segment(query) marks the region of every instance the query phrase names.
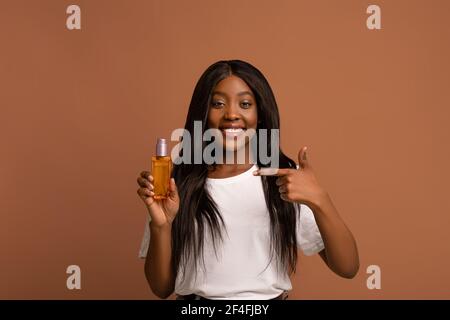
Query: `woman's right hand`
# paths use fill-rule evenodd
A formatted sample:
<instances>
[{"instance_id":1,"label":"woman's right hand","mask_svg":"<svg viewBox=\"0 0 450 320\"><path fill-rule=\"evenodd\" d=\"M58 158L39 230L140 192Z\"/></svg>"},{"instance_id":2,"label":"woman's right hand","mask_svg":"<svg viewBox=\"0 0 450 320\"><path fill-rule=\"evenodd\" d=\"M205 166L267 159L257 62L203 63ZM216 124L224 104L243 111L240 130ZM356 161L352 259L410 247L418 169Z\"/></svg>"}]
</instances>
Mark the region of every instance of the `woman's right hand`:
<instances>
[{"instance_id":1,"label":"woman's right hand","mask_svg":"<svg viewBox=\"0 0 450 320\"><path fill-rule=\"evenodd\" d=\"M138 184L140 187L137 191L139 197L143 200L147 207L151 218L151 225L157 227L162 227L171 225L178 211L180 202L177 187L173 178L170 179L169 190L169 196L165 199L154 199L153 184L153 178L149 171L143 171L137 180Z\"/></svg>"}]
</instances>

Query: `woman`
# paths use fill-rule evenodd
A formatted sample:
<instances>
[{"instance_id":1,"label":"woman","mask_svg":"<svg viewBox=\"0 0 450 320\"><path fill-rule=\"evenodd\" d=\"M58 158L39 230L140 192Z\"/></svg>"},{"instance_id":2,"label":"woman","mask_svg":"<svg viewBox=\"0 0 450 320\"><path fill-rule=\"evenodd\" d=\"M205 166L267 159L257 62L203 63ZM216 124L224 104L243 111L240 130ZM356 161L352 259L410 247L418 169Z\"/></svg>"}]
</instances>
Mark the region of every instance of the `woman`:
<instances>
[{"instance_id":1,"label":"woman","mask_svg":"<svg viewBox=\"0 0 450 320\"><path fill-rule=\"evenodd\" d=\"M188 112L185 128L192 136L194 132L194 121L201 121L203 130L219 129L223 137L219 140L226 154L236 154L244 148L246 156L244 163L238 163L236 155L233 163L216 161L211 166L204 162L197 164L183 163L175 165L169 187L170 193L166 200L154 200L151 172L143 171L138 179L138 193L148 208L149 218L141 248L141 258L146 256L145 273L152 290L159 298L166 298L175 291L179 299L284 299L292 288L289 277L296 269L298 247L307 255L319 254L330 269L342 277L353 278L359 267L357 247L353 236L340 217L327 192L320 186L306 157L306 148L301 149L298 156L298 166L277 147L279 169L266 175L264 167L269 167L250 146L249 139L242 138L247 130L255 130L257 139L262 137L259 129L278 130L280 126L278 109L271 87L261 72L249 63L238 60L214 62L203 74L196 85ZM271 153L271 137L268 133L266 149ZM196 148L184 148L183 152L191 150Z\"/></svg>"}]
</instances>

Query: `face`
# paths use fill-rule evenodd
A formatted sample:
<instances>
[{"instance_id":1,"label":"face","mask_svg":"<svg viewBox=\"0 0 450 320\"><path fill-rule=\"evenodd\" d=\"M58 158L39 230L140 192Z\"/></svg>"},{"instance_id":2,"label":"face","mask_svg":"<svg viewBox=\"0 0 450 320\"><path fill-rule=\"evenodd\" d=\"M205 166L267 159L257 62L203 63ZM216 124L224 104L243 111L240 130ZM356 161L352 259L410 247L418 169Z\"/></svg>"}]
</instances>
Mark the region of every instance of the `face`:
<instances>
[{"instance_id":1,"label":"face","mask_svg":"<svg viewBox=\"0 0 450 320\"><path fill-rule=\"evenodd\" d=\"M208 116L208 128L215 128L220 130L223 138L222 142L224 149L231 151L235 151L249 144L249 139L245 139L245 135L249 136L248 128L256 130L258 121L256 100L252 91L242 79L236 76L232 75L220 81L213 90Z\"/></svg>"}]
</instances>

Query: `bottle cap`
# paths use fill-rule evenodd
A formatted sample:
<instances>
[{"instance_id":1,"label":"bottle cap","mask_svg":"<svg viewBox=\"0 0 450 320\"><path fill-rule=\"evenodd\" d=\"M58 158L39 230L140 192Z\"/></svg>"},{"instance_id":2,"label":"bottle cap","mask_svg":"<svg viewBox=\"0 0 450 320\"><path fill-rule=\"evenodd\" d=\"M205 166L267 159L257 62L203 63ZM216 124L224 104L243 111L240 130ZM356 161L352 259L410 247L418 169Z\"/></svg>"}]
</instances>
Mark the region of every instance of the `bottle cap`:
<instances>
[{"instance_id":1,"label":"bottle cap","mask_svg":"<svg viewBox=\"0 0 450 320\"><path fill-rule=\"evenodd\" d=\"M167 156L168 154L168 148L166 139L162 138L158 138L157 140L156 151L156 156Z\"/></svg>"}]
</instances>

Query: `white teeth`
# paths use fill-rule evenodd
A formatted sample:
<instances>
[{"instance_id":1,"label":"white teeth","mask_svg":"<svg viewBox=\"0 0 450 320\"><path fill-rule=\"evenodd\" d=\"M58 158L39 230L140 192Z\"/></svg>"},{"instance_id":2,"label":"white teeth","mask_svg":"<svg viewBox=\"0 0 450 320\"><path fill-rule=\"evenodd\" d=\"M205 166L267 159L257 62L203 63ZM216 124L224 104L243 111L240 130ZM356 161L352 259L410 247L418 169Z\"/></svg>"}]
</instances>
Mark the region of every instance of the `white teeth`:
<instances>
[{"instance_id":1,"label":"white teeth","mask_svg":"<svg viewBox=\"0 0 450 320\"><path fill-rule=\"evenodd\" d=\"M233 133L237 133L243 131L243 129L241 128L227 128L223 130L226 132Z\"/></svg>"},{"instance_id":2,"label":"white teeth","mask_svg":"<svg viewBox=\"0 0 450 320\"><path fill-rule=\"evenodd\" d=\"M222 129L226 137L230 137L235 138L241 135L242 135L245 130L242 128L225 128L223 129Z\"/></svg>"}]
</instances>

